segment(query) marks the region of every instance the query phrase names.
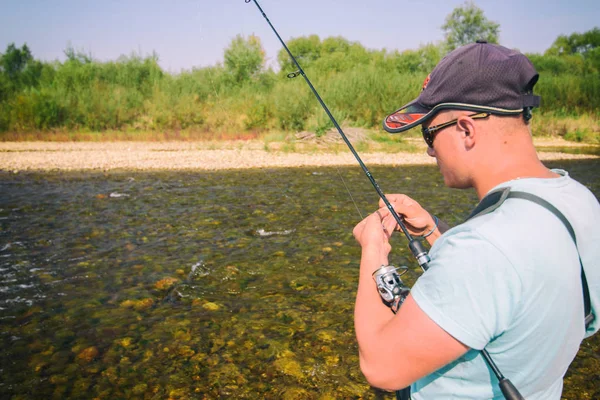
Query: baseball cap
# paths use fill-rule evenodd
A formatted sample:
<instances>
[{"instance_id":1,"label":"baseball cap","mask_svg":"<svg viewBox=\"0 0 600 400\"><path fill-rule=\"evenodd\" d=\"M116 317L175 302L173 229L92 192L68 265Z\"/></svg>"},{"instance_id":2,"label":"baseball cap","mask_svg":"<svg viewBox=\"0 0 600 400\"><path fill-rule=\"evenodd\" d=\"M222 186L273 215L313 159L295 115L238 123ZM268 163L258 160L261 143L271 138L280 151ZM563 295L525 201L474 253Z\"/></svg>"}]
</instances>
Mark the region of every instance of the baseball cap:
<instances>
[{"instance_id":1,"label":"baseball cap","mask_svg":"<svg viewBox=\"0 0 600 400\"><path fill-rule=\"evenodd\" d=\"M454 50L444 57L425 80L422 91L417 98L386 117L382 123L386 132L397 133L405 131L423 123L434 117L439 112L446 109L486 112L498 115L518 115L528 108L539 107L541 98L532 92L539 76L530 60L520 52L483 41L477 41Z\"/></svg>"}]
</instances>

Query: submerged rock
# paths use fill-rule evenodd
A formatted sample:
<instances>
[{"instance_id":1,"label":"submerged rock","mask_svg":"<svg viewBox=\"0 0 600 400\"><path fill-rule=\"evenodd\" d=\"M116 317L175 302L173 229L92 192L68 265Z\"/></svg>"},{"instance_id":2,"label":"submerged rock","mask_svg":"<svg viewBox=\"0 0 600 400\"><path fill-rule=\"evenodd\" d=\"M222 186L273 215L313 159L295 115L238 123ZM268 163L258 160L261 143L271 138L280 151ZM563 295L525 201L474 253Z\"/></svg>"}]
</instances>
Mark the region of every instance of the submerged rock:
<instances>
[{"instance_id":1,"label":"submerged rock","mask_svg":"<svg viewBox=\"0 0 600 400\"><path fill-rule=\"evenodd\" d=\"M202 306L205 310L212 311L216 311L220 309L220 306L216 303L211 302L207 302L202 305Z\"/></svg>"},{"instance_id":2,"label":"submerged rock","mask_svg":"<svg viewBox=\"0 0 600 400\"><path fill-rule=\"evenodd\" d=\"M307 390L301 387L289 387L291 388L287 388L282 392L281 397L282 400L291 400L308 399L313 398Z\"/></svg>"},{"instance_id":3,"label":"submerged rock","mask_svg":"<svg viewBox=\"0 0 600 400\"><path fill-rule=\"evenodd\" d=\"M335 331L329 330L322 330L317 333L318 338L323 341L328 342L330 342L334 340L337 335Z\"/></svg>"},{"instance_id":4,"label":"submerged rock","mask_svg":"<svg viewBox=\"0 0 600 400\"><path fill-rule=\"evenodd\" d=\"M286 358L281 358L283 359L276 360L274 364L277 369L285 374L301 379L303 376L303 374L300 363L298 361Z\"/></svg>"},{"instance_id":5,"label":"submerged rock","mask_svg":"<svg viewBox=\"0 0 600 400\"><path fill-rule=\"evenodd\" d=\"M285 350L279 354L279 358L274 362L274 366L281 372L287 375L293 376L298 379L302 379L304 376L301 365L295 358L295 354L289 350Z\"/></svg>"},{"instance_id":6,"label":"submerged rock","mask_svg":"<svg viewBox=\"0 0 600 400\"><path fill-rule=\"evenodd\" d=\"M88 363L95 359L99 354L99 350L94 346L92 346L85 349L78 353L77 358L77 359L82 361L86 363Z\"/></svg>"},{"instance_id":7,"label":"submerged rock","mask_svg":"<svg viewBox=\"0 0 600 400\"><path fill-rule=\"evenodd\" d=\"M144 383L140 383L140 384L135 385L132 390L132 393L136 395L141 395L145 393L146 391L148 386Z\"/></svg>"},{"instance_id":8,"label":"submerged rock","mask_svg":"<svg viewBox=\"0 0 600 400\"><path fill-rule=\"evenodd\" d=\"M131 337L124 337L124 338L116 340L115 342L125 348L129 347L132 344L133 340Z\"/></svg>"},{"instance_id":9,"label":"submerged rock","mask_svg":"<svg viewBox=\"0 0 600 400\"><path fill-rule=\"evenodd\" d=\"M150 298L145 298L147 299L135 300L126 300L120 303L120 307L127 308L132 308L136 310L137 311L141 311L145 310L149 308L154 304L154 300Z\"/></svg>"},{"instance_id":10,"label":"submerged rock","mask_svg":"<svg viewBox=\"0 0 600 400\"><path fill-rule=\"evenodd\" d=\"M171 277L167 277L156 282L155 284L155 288L161 290L167 290L177 282L180 280Z\"/></svg>"}]
</instances>

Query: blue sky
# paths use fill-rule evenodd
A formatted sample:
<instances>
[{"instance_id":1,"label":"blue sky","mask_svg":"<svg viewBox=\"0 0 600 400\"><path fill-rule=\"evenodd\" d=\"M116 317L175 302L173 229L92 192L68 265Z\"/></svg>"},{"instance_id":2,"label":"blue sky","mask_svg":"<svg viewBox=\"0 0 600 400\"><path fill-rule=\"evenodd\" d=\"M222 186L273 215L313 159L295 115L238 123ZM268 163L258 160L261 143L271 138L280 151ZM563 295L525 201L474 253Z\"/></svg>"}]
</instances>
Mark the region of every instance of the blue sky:
<instances>
[{"instance_id":1,"label":"blue sky","mask_svg":"<svg viewBox=\"0 0 600 400\"><path fill-rule=\"evenodd\" d=\"M17 46L27 43L35 57L44 60L64 60L64 50L69 45L102 61L117 59L121 55L158 53L162 68L172 72L215 64L223 61L223 51L237 34L247 36L255 33L261 40L269 62L273 64L281 47L267 23L253 3L246 4L243 0L104 0L100 1L70 0L0 0L0 53L13 41ZM415 49L424 44L443 40L443 33L440 28L446 17L455 8L465 3L461 0L258 0L261 6L284 40L317 33L322 39L329 36L342 36L372 49ZM500 24L500 44L526 52L544 52L559 35L586 31L600 25L600 5L598 0L545 1L541 0L476 0L475 4L483 10L487 18Z\"/></svg>"}]
</instances>

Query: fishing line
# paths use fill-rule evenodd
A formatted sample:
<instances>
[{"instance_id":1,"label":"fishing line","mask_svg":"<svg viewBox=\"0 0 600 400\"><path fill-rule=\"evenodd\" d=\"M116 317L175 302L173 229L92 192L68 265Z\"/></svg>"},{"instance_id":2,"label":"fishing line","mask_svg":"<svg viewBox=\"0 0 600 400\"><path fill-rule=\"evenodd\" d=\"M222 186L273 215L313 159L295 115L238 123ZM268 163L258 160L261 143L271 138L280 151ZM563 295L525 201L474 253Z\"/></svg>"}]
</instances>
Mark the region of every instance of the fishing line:
<instances>
[{"instance_id":1,"label":"fishing line","mask_svg":"<svg viewBox=\"0 0 600 400\"><path fill-rule=\"evenodd\" d=\"M402 218L397 214L379 186L328 108L316 90L300 65L266 15L256 0L243 0L247 3L253 2L265 19L271 28L297 68L297 71L287 74L288 78L294 78L298 76L302 76L333 124L366 175L379 196L385 204L389 211L396 221L399 227L409 242L408 246L419 264L424 271L427 271L430 259L422 244L413 237L408 231ZM511 381L504 377L485 348L480 352L499 382L499 386L506 399L512 399L519 400L523 398ZM386 294L400 295L403 290L403 286L398 274L394 271L384 270L380 276L381 280L381 287L378 283L378 288L382 294L381 289L388 290L392 288L393 292L386 292ZM410 387L395 392L398 399L408 399L410 396ZM376 272L389 267L384 266ZM398 306L403 302L400 299ZM394 303L398 303L396 299Z\"/></svg>"},{"instance_id":2,"label":"fishing line","mask_svg":"<svg viewBox=\"0 0 600 400\"><path fill-rule=\"evenodd\" d=\"M336 169L337 173L341 180L356 210L359 215L361 220L364 219L364 218L354 198L351 193L351 192L337 166L336 165Z\"/></svg>"}]
</instances>

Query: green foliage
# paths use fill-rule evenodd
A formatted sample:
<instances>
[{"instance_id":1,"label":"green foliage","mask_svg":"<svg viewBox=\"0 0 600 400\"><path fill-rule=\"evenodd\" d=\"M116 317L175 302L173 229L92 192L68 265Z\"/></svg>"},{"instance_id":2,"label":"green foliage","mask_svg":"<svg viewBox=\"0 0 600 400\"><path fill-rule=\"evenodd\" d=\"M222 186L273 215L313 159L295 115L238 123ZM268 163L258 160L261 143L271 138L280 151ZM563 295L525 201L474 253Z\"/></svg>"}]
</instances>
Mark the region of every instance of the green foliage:
<instances>
[{"instance_id":1,"label":"green foliage","mask_svg":"<svg viewBox=\"0 0 600 400\"><path fill-rule=\"evenodd\" d=\"M350 70L358 65L370 63L372 61L371 54L359 43L355 42L351 42L341 37L330 37L321 41L317 35L312 35L308 37L302 37L290 40L288 44L288 47L298 62L305 71L310 69L320 75ZM284 76L298 69L285 49L281 49L278 54L278 60L281 66L281 75Z\"/></svg>"},{"instance_id":2,"label":"green foliage","mask_svg":"<svg viewBox=\"0 0 600 400\"><path fill-rule=\"evenodd\" d=\"M392 63L393 61L396 70L401 73L407 73L424 72L429 73L438 63L444 55L444 49L442 45L428 44L415 50L406 50L401 53L395 52L391 54L388 58Z\"/></svg>"},{"instance_id":3,"label":"green foliage","mask_svg":"<svg viewBox=\"0 0 600 400\"><path fill-rule=\"evenodd\" d=\"M259 130L257 131L265 130L269 127L273 114L271 108L269 99L260 95L251 101L246 114L247 118L244 122L244 128L249 131L252 130Z\"/></svg>"},{"instance_id":4,"label":"green foliage","mask_svg":"<svg viewBox=\"0 0 600 400\"><path fill-rule=\"evenodd\" d=\"M581 130L575 130L573 131L568 132L564 135L564 139L581 143L593 143L597 138L597 136L590 132L585 131Z\"/></svg>"},{"instance_id":5,"label":"green foliage","mask_svg":"<svg viewBox=\"0 0 600 400\"><path fill-rule=\"evenodd\" d=\"M144 101L152 95L154 86L160 82L163 76L163 72L158 65L156 56L142 58L135 55L128 57L122 57L116 62L100 63L78 58L70 58L57 69L54 81L62 95L63 101L69 112L66 117L65 123L68 127L75 128L86 127L93 130L118 129L133 122L142 108Z\"/></svg>"},{"instance_id":6,"label":"green foliage","mask_svg":"<svg viewBox=\"0 0 600 400\"><path fill-rule=\"evenodd\" d=\"M265 60L265 53L262 47L260 40L257 36L252 35L245 39L241 35L237 35L232 41L228 48L224 51L224 61L226 69L231 75L233 80L236 84L240 84L249 80L257 75L263 68Z\"/></svg>"},{"instance_id":7,"label":"green foliage","mask_svg":"<svg viewBox=\"0 0 600 400\"><path fill-rule=\"evenodd\" d=\"M5 101L9 98L13 91L12 89L11 91L11 83L8 77L4 74L0 74L0 104Z\"/></svg>"},{"instance_id":8,"label":"green foliage","mask_svg":"<svg viewBox=\"0 0 600 400\"><path fill-rule=\"evenodd\" d=\"M600 75L596 74L581 75L564 73L560 75L543 75L536 86L535 91L542 97L542 104L541 106L544 111L557 110L566 115L584 112L598 112L600 109Z\"/></svg>"},{"instance_id":9,"label":"green foliage","mask_svg":"<svg viewBox=\"0 0 600 400\"><path fill-rule=\"evenodd\" d=\"M34 60L32 55L26 43L19 49L12 43L7 46L6 52L0 55L0 71L2 78L0 78L0 101L7 99L12 94L24 88L31 87L37 87L39 79L42 74L43 66L41 62Z\"/></svg>"},{"instance_id":10,"label":"green foliage","mask_svg":"<svg viewBox=\"0 0 600 400\"><path fill-rule=\"evenodd\" d=\"M0 132L5 132L9 130L10 124L10 110L5 102L0 102Z\"/></svg>"},{"instance_id":11,"label":"green foliage","mask_svg":"<svg viewBox=\"0 0 600 400\"><path fill-rule=\"evenodd\" d=\"M225 65L200 68L174 75L162 72L156 54L144 57L134 54L107 62L98 62L83 52L69 48L65 50L66 62L45 63L35 60L25 44L19 49L12 43L0 57L0 131L28 132L49 130L96 131L114 130L131 131L152 131L191 130L210 133L266 132L271 129L278 129L284 132L310 130L321 136L333 126L302 78L288 79L284 75L293 70L288 54L283 50L279 54L283 67L279 74L264 68L264 55L258 38L237 36L226 51ZM367 50L361 44L338 37L321 39L314 35L290 40L290 47L340 125L379 129L384 116L417 96L427 75L445 54L445 45L427 44L413 50L387 52ZM578 36L565 36L558 42L563 50L528 55L541 74L536 90L542 97L542 110L560 118L575 118L583 113L591 116L585 129L552 127L563 136L588 142L597 135L597 120L600 116L600 74L594 61L600 48L594 44L595 36L585 33Z\"/></svg>"},{"instance_id":12,"label":"green foliage","mask_svg":"<svg viewBox=\"0 0 600 400\"><path fill-rule=\"evenodd\" d=\"M82 50L77 50L70 45L64 50L65 57L66 56L69 61L75 61L84 64L92 63L93 59L91 55L92 54L87 54Z\"/></svg>"},{"instance_id":13,"label":"green foliage","mask_svg":"<svg viewBox=\"0 0 600 400\"><path fill-rule=\"evenodd\" d=\"M313 109L316 103L305 84L299 80L286 82L276 86L273 97L273 103L274 115L279 129L291 131L301 131L305 128L307 120L313 113Z\"/></svg>"},{"instance_id":14,"label":"green foliage","mask_svg":"<svg viewBox=\"0 0 600 400\"><path fill-rule=\"evenodd\" d=\"M561 60L582 60L587 70L584 72L600 72L600 28L596 27L584 33L574 33L568 36L564 35L559 36L548 50L544 54L546 58L554 57Z\"/></svg>"},{"instance_id":15,"label":"green foliage","mask_svg":"<svg viewBox=\"0 0 600 400\"><path fill-rule=\"evenodd\" d=\"M578 33L574 33L568 36L564 35L560 35L546 52L547 55L558 55L579 54L586 55L591 52L593 52L596 48L600 47L600 28L596 27L582 34Z\"/></svg>"},{"instance_id":16,"label":"green foliage","mask_svg":"<svg viewBox=\"0 0 600 400\"><path fill-rule=\"evenodd\" d=\"M193 69L192 72L183 72L177 77L171 79L178 90L191 93L198 95L200 100L207 100L212 96L216 97L227 96L227 93L236 85L230 80L231 76L224 67L216 66L197 69Z\"/></svg>"},{"instance_id":17,"label":"green foliage","mask_svg":"<svg viewBox=\"0 0 600 400\"><path fill-rule=\"evenodd\" d=\"M257 90L263 92L270 92L274 87L277 81L277 75L270 69L265 71L257 76L257 78L255 82Z\"/></svg>"},{"instance_id":18,"label":"green foliage","mask_svg":"<svg viewBox=\"0 0 600 400\"><path fill-rule=\"evenodd\" d=\"M321 56L321 43L320 38L316 35L310 35L312 36L305 37L293 38L287 42L287 46L303 69L307 68L316 60ZM278 53L277 59L279 63L282 73L285 74L298 70L296 66L285 49L281 49Z\"/></svg>"},{"instance_id":19,"label":"green foliage","mask_svg":"<svg viewBox=\"0 0 600 400\"><path fill-rule=\"evenodd\" d=\"M16 97L16 103L12 110L11 119L16 126L18 130L45 130L59 126L63 122L65 111L55 93L45 88L40 91L32 88Z\"/></svg>"},{"instance_id":20,"label":"green foliage","mask_svg":"<svg viewBox=\"0 0 600 400\"><path fill-rule=\"evenodd\" d=\"M324 84L322 94L328 105L334 114L343 112L344 120L338 120L339 123L345 122L353 125L367 127L379 126L383 115L389 112L400 105L405 98L408 103L417 94L425 74L420 75L416 80L413 74L400 74L392 69L388 71L381 71L372 65L363 65L341 74L332 75ZM387 102L395 103L386 108Z\"/></svg>"},{"instance_id":21,"label":"green foliage","mask_svg":"<svg viewBox=\"0 0 600 400\"><path fill-rule=\"evenodd\" d=\"M327 131L335 128L333 123L323 109L319 109L311 119L309 123L308 129L313 132L314 132L317 137L320 137L327 133ZM345 116L339 111L332 111L333 115L338 124L342 124L345 120Z\"/></svg>"},{"instance_id":22,"label":"green foliage","mask_svg":"<svg viewBox=\"0 0 600 400\"><path fill-rule=\"evenodd\" d=\"M15 47L14 42L8 45L6 52L2 56L0 60L0 68L5 75L10 79L13 80L18 78L28 66L32 64L34 60L28 47L25 43L21 49Z\"/></svg>"},{"instance_id":23,"label":"green foliage","mask_svg":"<svg viewBox=\"0 0 600 400\"><path fill-rule=\"evenodd\" d=\"M192 93L183 93L177 90L177 84L173 82L164 82L162 86L157 86L154 90L152 96L144 102L142 115L134 120L132 128L146 130L161 130L165 129L172 130L184 129L192 127L202 127L205 121L205 116L199 100L198 96Z\"/></svg>"},{"instance_id":24,"label":"green foliage","mask_svg":"<svg viewBox=\"0 0 600 400\"><path fill-rule=\"evenodd\" d=\"M545 74L561 75L562 74L584 74L594 72L595 70L591 64L587 63L581 55L565 55L561 56L551 55L531 54L527 54L528 57L532 62L538 72Z\"/></svg>"},{"instance_id":25,"label":"green foliage","mask_svg":"<svg viewBox=\"0 0 600 400\"><path fill-rule=\"evenodd\" d=\"M498 43L499 28L499 24L489 20L484 15L483 10L476 6L472 1L468 1L461 6L454 9L451 14L447 16L444 25L441 27L445 34L446 44L449 51L466 44L472 43L479 39L483 39L490 43Z\"/></svg>"}]
</instances>

